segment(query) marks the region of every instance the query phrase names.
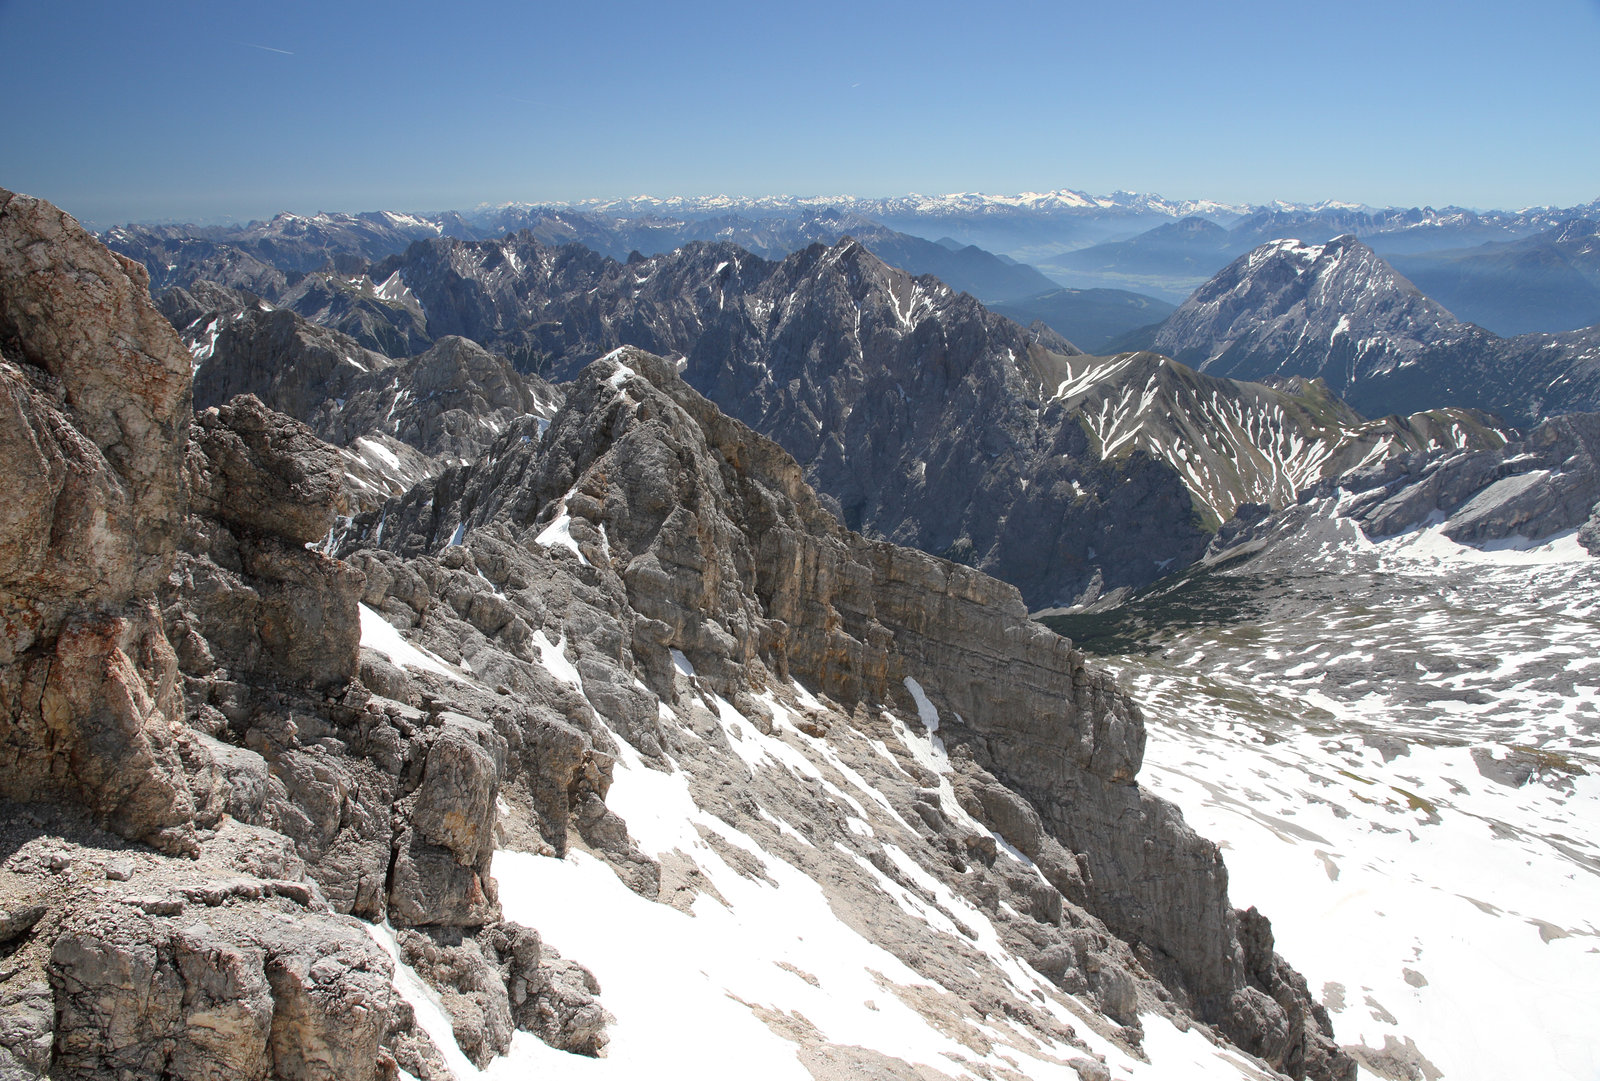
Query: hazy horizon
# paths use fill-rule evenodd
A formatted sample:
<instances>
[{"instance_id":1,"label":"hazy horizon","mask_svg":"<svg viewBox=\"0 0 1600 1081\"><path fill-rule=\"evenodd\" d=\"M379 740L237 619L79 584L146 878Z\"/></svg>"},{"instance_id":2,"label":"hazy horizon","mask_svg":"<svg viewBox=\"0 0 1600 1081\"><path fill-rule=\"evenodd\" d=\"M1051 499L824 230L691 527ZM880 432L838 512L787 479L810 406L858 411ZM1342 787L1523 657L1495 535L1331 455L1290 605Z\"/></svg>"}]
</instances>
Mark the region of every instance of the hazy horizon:
<instances>
[{"instance_id":1,"label":"hazy horizon","mask_svg":"<svg viewBox=\"0 0 1600 1081\"><path fill-rule=\"evenodd\" d=\"M804 194L891 197L909 192L1140 191L1232 203L1344 201L1375 206L1568 207L1600 197L1600 0L1533 0L1512 19L1484 0L1294 6L1247 0L1205 12L1170 0L1113 5L1019 3L979 15L959 4L822 2L804 9L720 1L670 8L629 0L585 8L485 0L448 11L415 2L247 5L168 0L156 6L0 0L0 33L11 47L0 81L9 107L0 123L0 185L51 199L89 222L255 220L281 212L462 209L506 202L567 203L591 197Z\"/></svg>"},{"instance_id":2,"label":"hazy horizon","mask_svg":"<svg viewBox=\"0 0 1600 1081\"><path fill-rule=\"evenodd\" d=\"M1106 198L1115 193L1146 196L1172 203L1212 203L1230 206L1266 206L1275 201L1309 206L1319 204L1355 204L1351 201L1335 199L1303 201L1275 200L1251 205L1207 196L1121 189L1117 192L1091 192L1070 185L1042 191L1028 192L936 192L795 194L789 193L758 193L735 195L724 192L677 194L638 192L617 196L597 196L571 200L526 200L480 201L469 205L435 206L351 206L285 207L271 212L251 215L218 215L206 218L177 216L100 220L77 215L81 223L96 232L115 227L140 225L153 226L242 227L286 214L310 217L321 214L395 213L425 215L449 213L466 214L516 206L585 209L585 204L625 202L640 199L658 199L665 202L725 198L736 200L791 200L824 204L833 201L980 196L1003 198L1031 195L1047 195L1068 190L1094 197ZM1538 203L1521 206L1460 206L1452 203L1360 205L1369 210L1417 209L1425 206L1434 210L1459 209L1479 213L1578 208L1600 201L1600 197L1571 204Z\"/></svg>"}]
</instances>

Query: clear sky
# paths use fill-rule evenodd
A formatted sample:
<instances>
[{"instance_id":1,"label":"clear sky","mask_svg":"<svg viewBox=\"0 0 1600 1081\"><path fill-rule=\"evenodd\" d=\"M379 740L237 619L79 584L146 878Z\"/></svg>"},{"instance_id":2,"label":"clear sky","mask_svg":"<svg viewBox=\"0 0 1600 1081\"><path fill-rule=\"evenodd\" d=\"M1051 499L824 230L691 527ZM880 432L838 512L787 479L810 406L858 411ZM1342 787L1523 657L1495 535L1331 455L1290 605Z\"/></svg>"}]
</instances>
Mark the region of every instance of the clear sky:
<instances>
[{"instance_id":1,"label":"clear sky","mask_svg":"<svg viewBox=\"0 0 1600 1081\"><path fill-rule=\"evenodd\" d=\"M1380 205L1565 206L1600 198L1600 0L1375 0L1183 3L1178 0L965 4L818 0L800 3L592 0L588 3L169 0L0 0L0 186L47 197L98 226L131 220L264 217L281 210L439 209L639 194L819 195L1122 189L1234 201L1343 199Z\"/></svg>"}]
</instances>

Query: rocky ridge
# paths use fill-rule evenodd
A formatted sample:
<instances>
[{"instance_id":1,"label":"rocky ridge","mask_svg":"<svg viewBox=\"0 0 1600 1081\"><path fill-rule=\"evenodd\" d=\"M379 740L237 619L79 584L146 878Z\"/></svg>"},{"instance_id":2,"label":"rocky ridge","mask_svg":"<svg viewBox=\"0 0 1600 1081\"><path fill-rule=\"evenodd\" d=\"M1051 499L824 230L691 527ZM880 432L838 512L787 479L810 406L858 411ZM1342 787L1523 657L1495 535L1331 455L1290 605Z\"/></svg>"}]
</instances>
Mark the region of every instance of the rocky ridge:
<instances>
[{"instance_id":1,"label":"rocky ridge","mask_svg":"<svg viewBox=\"0 0 1600 1081\"><path fill-rule=\"evenodd\" d=\"M1173 430L1141 406L1156 400L1136 364L1094 362L1040 327L1026 332L931 278L913 278L887 266L854 241L812 247L772 264L730 246L692 245L666 255L619 265L576 247L551 249L525 236L490 242L431 241L379 266L373 276L398 275L429 313L429 327L492 342L559 378L599 351L629 344L681 357L684 378L734 416L779 442L805 466L808 479L847 525L976 566L1018 586L1032 607L1065 604L1152 581L1164 566L1187 564L1204 546L1212 528L1242 502L1283 499L1288 488L1272 471L1289 443L1305 448L1330 437L1326 424L1304 423L1305 410L1283 409L1277 391L1220 382L1209 385L1210 396L1233 400L1219 431ZM1244 452L1249 476L1196 480L1188 459L1222 459L1205 445L1220 443ZM1145 428L1143 440L1107 440L1094 434L1109 423ZM1445 438L1471 438L1475 423L1435 428ZM1399 447L1373 436L1351 439L1369 449ZM1109 416L1090 412L1129 395Z\"/></svg>"},{"instance_id":2,"label":"rocky ridge","mask_svg":"<svg viewBox=\"0 0 1600 1081\"><path fill-rule=\"evenodd\" d=\"M194 294L181 290L168 291L161 303L193 354L196 406L203 408L224 403L239 394L254 394L271 408L301 420L344 453L347 506L355 511L376 505L446 466L474 458L513 418L533 414L548 418L559 403L560 393L540 379L515 372L505 360L464 339L446 336L415 357L396 359L363 346L349 336L243 294L207 286Z\"/></svg>"},{"instance_id":3,"label":"rocky ridge","mask_svg":"<svg viewBox=\"0 0 1600 1081\"><path fill-rule=\"evenodd\" d=\"M846 524L982 568L1018 585L1033 607L1106 602L1193 560L1218 524L1243 504L1284 505L1302 487L1362 459L1435 445L1475 446L1496 439L1475 419L1388 421L1362 429L1360 418L1323 400L1309 409L1299 389L1278 390L1217 380L1195 389L1196 376L1169 365L1146 378L1149 360L1092 362L1040 325L1026 332L934 279L906 277L850 239L769 262L729 244L694 244L664 255L617 263L576 245L553 247L526 232L490 241L428 240L357 275L323 274L342 291L359 291L409 325L424 317L428 334L463 334L562 379L596 354L627 343L683 357L685 378L729 412L783 443ZM249 301L200 304L176 289L165 301L202 363L201 386L243 364L257 393L267 394L272 346L295 322L289 313L261 315ZM385 471L376 452L364 451L350 465L361 507L428 471L380 432L369 436L401 459L402 469ZM320 362L343 371L339 382L318 377L311 389L343 401L355 352L348 343ZM244 316L281 327L255 347L242 336ZM365 323L317 310L368 344L382 344ZM268 402L312 423L309 403L267 395ZM287 343L279 362L287 372L307 366Z\"/></svg>"},{"instance_id":4,"label":"rocky ridge","mask_svg":"<svg viewBox=\"0 0 1600 1081\"><path fill-rule=\"evenodd\" d=\"M416 635L431 652L515 693L530 671L570 669L571 685L619 737L618 752L703 785L720 821L807 869L829 860L783 844L771 822L794 822L816 850L830 843L871 863L884 850L862 840L886 829L906 853L944 844L949 857L924 863L1068 991L1090 994L1126 1025L1142 1010L1180 1011L1211 1023L1289 1072L1328 1075L1344 1070L1293 972L1272 956L1264 923L1228 909L1220 858L1164 805L1132 784L1143 749L1138 711L1064 642L1029 623L1015 591L968 569L844 532L805 486L797 463L685 386L667 361L626 349L587 369L541 439L525 423L508 431L477 464L448 472L355 522L339 550L368 573L367 603ZM858 831L796 794L785 774L761 768L751 744L850 757L844 786L872 776L896 813ZM948 750L949 787L922 770L920 788L890 778L862 741L909 745L900 716L918 716ZM929 978L997 991L927 952L890 940L889 950ZM1094 928L1103 925L1138 946L1086 960L1070 927ZM1050 892L1017 878L986 844L991 833L1038 870ZM654 882L632 856L617 862L636 890L665 890L676 876L665 858ZM421 567L438 567L450 607L400 584ZM752 768L743 796L729 804L710 777L740 772L738 757ZM890 911L875 911L867 922L899 923ZM534 570L548 562L568 575Z\"/></svg>"},{"instance_id":5,"label":"rocky ridge","mask_svg":"<svg viewBox=\"0 0 1600 1081\"><path fill-rule=\"evenodd\" d=\"M1070 360L1051 400L1080 419L1101 458L1112 459L1138 449L1167 464L1181 476L1208 531L1217 530L1247 504L1282 508L1318 482L1368 464L1444 449L1496 449L1508 439L1492 418L1469 410L1445 409L1368 421L1335 396L1322 381L1296 377L1266 385L1210 377L1153 352Z\"/></svg>"}]
</instances>

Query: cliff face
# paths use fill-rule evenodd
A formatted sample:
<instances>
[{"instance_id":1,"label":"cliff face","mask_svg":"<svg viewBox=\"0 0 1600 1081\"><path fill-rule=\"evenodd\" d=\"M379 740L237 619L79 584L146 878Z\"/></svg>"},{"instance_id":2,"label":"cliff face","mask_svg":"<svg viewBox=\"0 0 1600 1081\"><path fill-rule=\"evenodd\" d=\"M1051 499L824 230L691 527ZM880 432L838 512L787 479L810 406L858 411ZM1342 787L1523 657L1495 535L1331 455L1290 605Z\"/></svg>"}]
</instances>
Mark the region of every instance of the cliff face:
<instances>
[{"instance_id":1,"label":"cliff face","mask_svg":"<svg viewBox=\"0 0 1600 1081\"><path fill-rule=\"evenodd\" d=\"M750 717L767 715L793 679L829 706L809 731L844 741L849 730L892 739L872 718L919 715L943 740L953 773L941 823L964 818L994 833L1036 865L1052 896L1026 930L1037 967L1054 968L1063 988L1091 990L1114 1016L1134 1017L1134 1001L1215 1024L1241 1045L1295 1074L1336 1077L1348 1068L1299 978L1273 953L1265 919L1237 915L1226 902L1226 872L1216 848L1187 829L1175 809L1135 785L1145 736L1137 707L1065 641L1029 621L1017 590L969 568L850 533L823 510L788 454L719 411L680 379L670 363L636 350L619 350L581 375L542 439L528 422L509 430L475 466L449 472L356 523L340 551L369 570L367 602L424 633L431 648L491 680L509 679L499 632L485 630L474 597L445 592L456 614L370 583L410 567L457 565L459 586L510 607L495 617L514 643L531 637L519 624L557 623L564 646L576 654L581 688L622 737L647 756L681 763L687 741L671 724L686 706L681 671ZM1093 923L1128 942L1103 958L1055 960L1075 927ZM583 584L552 587L553 565ZM769 798L758 775L750 792L759 805ZM658 716L650 699L677 707Z\"/></svg>"},{"instance_id":2,"label":"cliff face","mask_svg":"<svg viewBox=\"0 0 1600 1081\"><path fill-rule=\"evenodd\" d=\"M490 870L605 861L639 904L702 917L749 901L747 882L814 898L863 954L883 1006L977 1075L1021 1061L1103 1078L1110 1060L1137 1066L1147 1024L1195 1024L1293 1076L1347 1077L1351 1069L1297 975L1275 954L1265 919L1230 910L1218 851L1136 783L1145 735L1137 707L1065 641L1029 622L1017 591L971 569L847 532L824 508L789 455L717 410L657 357L624 350L586 368L552 418L510 417L474 463L450 466L326 540L345 496L344 454L247 394L188 415L188 356L150 306L139 279L47 204L9 196L0 223L7 418L0 439L18 452L6 535L0 862L0 942L11 974L0 989L3 1076L381 1077L402 1069L426 1081L515 1050L517 1029L580 1055L605 1050L608 1018L597 979L504 913L554 914L556 897L502 894ZM761 1000L747 1009L819 1074L883 1064L893 1050L859 1046ZM398 965L433 988L445 1027L426 1030L396 986ZM653 943L641 943L629 966L659 965ZM669 823L662 792L688 801ZM304 383L285 370L269 386Z\"/></svg>"},{"instance_id":3,"label":"cliff face","mask_svg":"<svg viewBox=\"0 0 1600 1081\"><path fill-rule=\"evenodd\" d=\"M90 806L130 834L172 851L193 849L189 800L178 766L170 724L181 719L174 660L150 600L174 557L184 506L180 469L190 412L187 358L174 333L149 302L143 269L100 248L64 213L38 199L0 194L0 351L5 394L3 508L5 536L0 603L5 629L0 656L5 665L0 692L10 724L0 743L0 791L13 798L65 796Z\"/></svg>"}]
</instances>

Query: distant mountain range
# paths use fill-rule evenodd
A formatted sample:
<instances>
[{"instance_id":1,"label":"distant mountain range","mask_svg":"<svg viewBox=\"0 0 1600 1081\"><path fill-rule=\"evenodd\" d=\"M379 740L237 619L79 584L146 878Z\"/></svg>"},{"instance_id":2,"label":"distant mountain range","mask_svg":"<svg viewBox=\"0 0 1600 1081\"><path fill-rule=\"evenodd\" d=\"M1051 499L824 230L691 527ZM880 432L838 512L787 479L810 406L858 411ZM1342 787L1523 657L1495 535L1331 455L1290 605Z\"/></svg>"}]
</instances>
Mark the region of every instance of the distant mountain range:
<instances>
[{"instance_id":1,"label":"distant mountain range","mask_svg":"<svg viewBox=\"0 0 1600 1081\"><path fill-rule=\"evenodd\" d=\"M1289 237L1315 242L1350 234L1419 277L1418 284L1461 317L1502 333L1572 329L1599 321L1593 301L1600 282L1592 240L1600 213L1599 202L1572 208L1483 213L1453 209L1376 210L1342 207L1257 209L1224 225L1211 216L1197 215L1163 223L1137 234L1036 259L1041 269L1071 286L1133 289L1178 303L1234 259L1264 243Z\"/></svg>"},{"instance_id":2,"label":"distant mountain range","mask_svg":"<svg viewBox=\"0 0 1600 1081\"><path fill-rule=\"evenodd\" d=\"M1120 192L1104 197L1065 190L1009 196L963 194L890 198L631 198L556 204L507 204L440 213L286 214L241 226L122 226L103 234L108 245L147 263L155 291L204 279L276 299L298 284L297 275L330 269L351 272L428 237L489 239L525 229L547 244L575 242L622 261L632 252L660 254L694 240L726 241L773 260L810 244L853 236L886 261L916 274L929 273L1027 322L1041 318L1059 333L1095 348L1162 315L1152 299L1175 305L1235 257L1266 241L1293 236L1313 242L1351 233L1381 253L1412 260L1402 267L1460 317L1502 334L1591 326L1600 289L1592 258L1558 237L1600 219L1600 200L1577 207L1480 212L1456 208L1377 209L1349 203L1245 205ZM1517 245L1526 240L1534 250L1468 250L1467 245ZM1067 296L1045 297L1063 287L1077 291Z\"/></svg>"},{"instance_id":3,"label":"distant mountain range","mask_svg":"<svg viewBox=\"0 0 1600 1081\"><path fill-rule=\"evenodd\" d=\"M205 283L168 293L163 303L197 358L196 388L207 400L249 389L347 449L364 487L350 498L359 505L474 454L493 430L440 409L519 407L491 359L437 346L408 367L375 360L367 353L400 329L427 342L475 341L554 381L566 380L595 356L632 343L676 359L685 378L727 411L791 449L826 502L848 525L1001 574L1037 608L1115 595L1192 561L1241 503L1284 504L1303 486L1363 462L1442 446L1496 446L1504 438L1466 412L1368 422L1313 383L1269 387L1206 376L1154 354L1094 359L1044 327L1025 330L930 276L914 277L888 266L855 240L812 245L777 262L728 244L693 243L661 255L619 262L572 243L555 248L521 232L482 242L435 236L353 275L307 274L296 287L304 311L267 311L249 295ZM426 385L433 413L412 420L405 387ZM313 281L336 285L350 300L338 307L304 286ZM274 374L273 355L297 375Z\"/></svg>"},{"instance_id":4,"label":"distant mountain range","mask_svg":"<svg viewBox=\"0 0 1600 1081\"><path fill-rule=\"evenodd\" d=\"M774 261L816 242L831 244L849 234L888 263L916 275L929 274L992 305L1009 305L1007 313L1025 324L1041 319L1061 335L1080 335L1092 349L1165 315L1172 306L1125 290L1066 290L1032 267L946 237L937 242L890 229L856 213L827 208L806 208L795 217L759 217L725 213L699 217L625 216L613 212L544 207L500 207L468 217L455 213L428 217L390 213L286 215L240 227L125 226L104 234L107 245L147 265L155 292L205 281L249 292L332 325L338 323L375 348L403 356L427 347L416 318L395 318L372 306L376 297L357 280L369 262L402 252L412 243L441 236L490 240L521 231L548 245L576 243L620 261L632 254L659 255L695 241L727 242ZM339 321L350 312L359 312L360 330Z\"/></svg>"},{"instance_id":5,"label":"distant mountain range","mask_svg":"<svg viewBox=\"0 0 1600 1081\"><path fill-rule=\"evenodd\" d=\"M1395 455L1502 443L1501 426L1600 405L1600 330L1505 339L1453 317L1354 237L1316 245L1277 239L1242 256L1175 309L1130 292L1046 289L987 308L945 281L889 265L872 246L987 281L985 293L1042 281L1030 270L946 234L927 241L830 208L758 220L728 213L628 218L597 210L501 208L475 217L380 214L278 218L235 230L121 229L107 239L148 265L201 367L196 388L251 389L345 447L368 489L352 497L360 505L475 454L493 429L424 417L409 437L402 421L406 386L445 386L468 413L521 408L492 356L434 348L459 337L503 357L519 371L562 382L595 357L628 344L676 359L686 379L729 413L782 443L846 525L982 568L1016 584L1034 608L1092 602L1144 584L1193 560L1242 504L1282 505L1322 478ZM1216 249L1300 213L1335 221L1368 211L1331 207L1303 211L1279 208L1223 226L1191 216L1153 231L1176 250ZM300 403L276 390L262 343L310 342L327 333ZM336 432L314 402L361 402ZM736 235L771 252L820 236L783 258L766 258L727 238ZM1052 327L1089 329L1092 357ZM415 370L363 356L412 357L433 350ZM1013 220L1039 207L997 205L989 212ZM1442 228L1443 215L1421 216L1411 227ZM725 239L675 243L699 230ZM1581 258L1579 228L1563 241ZM235 387L230 371L257 373Z\"/></svg>"},{"instance_id":6,"label":"distant mountain range","mask_svg":"<svg viewBox=\"0 0 1600 1081\"><path fill-rule=\"evenodd\" d=\"M1600 323L1600 221L1576 217L1546 231L1516 241L1487 243L1478 247L1393 256L1390 261L1416 285L1460 317L1501 334L1575 329Z\"/></svg>"}]
</instances>

